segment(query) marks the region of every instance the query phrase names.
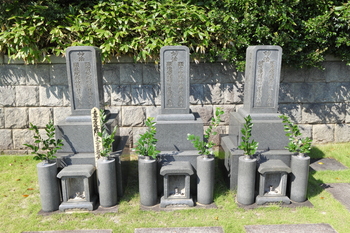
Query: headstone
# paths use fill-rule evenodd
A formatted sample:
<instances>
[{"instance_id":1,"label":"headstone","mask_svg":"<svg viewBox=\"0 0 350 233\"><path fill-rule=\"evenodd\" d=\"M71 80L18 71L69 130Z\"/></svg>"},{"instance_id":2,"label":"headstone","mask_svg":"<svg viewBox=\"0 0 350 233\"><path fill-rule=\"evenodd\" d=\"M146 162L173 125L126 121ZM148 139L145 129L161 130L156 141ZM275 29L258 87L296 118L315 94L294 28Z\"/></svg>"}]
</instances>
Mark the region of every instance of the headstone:
<instances>
[{"instance_id":1,"label":"headstone","mask_svg":"<svg viewBox=\"0 0 350 233\"><path fill-rule=\"evenodd\" d=\"M66 118L64 122L59 122L58 126L57 135L58 138L63 138L65 144L59 152L74 153L94 153L94 145L91 124L91 109L95 107L99 109L104 109L103 82L101 66L100 51L98 48L90 46L74 46L68 48L66 52L66 58L68 81L70 91L71 107L71 115Z\"/></svg>"},{"instance_id":2,"label":"headstone","mask_svg":"<svg viewBox=\"0 0 350 233\"><path fill-rule=\"evenodd\" d=\"M192 113L189 108L190 86L190 81L189 70L190 60L189 49L185 46L166 46L161 49L160 56L161 96L161 110L156 119L156 129L157 149L161 151L159 158L159 165L162 166L161 171L169 171L170 162L173 164L188 164L193 170L194 175L197 168L197 162L198 152L193 146L191 142L187 140L187 134L193 134L203 138L203 121L197 113ZM167 206L168 204L193 206L192 196L195 196L197 192L196 180L196 176L188 173L181 174L174 177L166 172L158 179L163 179L164 183L159 181L158 192L165 192L164 196L161 200L161 207ZM179 201L176 195L170 194L178 183L178 177L183 178L181 184L187 184L187 192L184 192L186 197ZM169 198L166 196L172 196Z\"/></svg>"},{"instance_id":3,"label":"headstone","mask_svg":"<svg viewBox=\"0 0 350 233\"><path fill-rule=\"evenodd\" d=\"M96 162L100 155L99 151L102 146L96 134L100 127L99 113L100 109L104 109L104 97L102 69L101 54L98 48L91 46L73 46L66 49L66 61L71 104L71 114L65 119L57 124L56 129L56 137L63 140L64 145L57 155L58 159L63 161L68 165L75 165L88 164L96 167ZM123 196L124 187L125 185L126 169L122 169L122 156L129 156L123 153L123 151L128 137L120 137L117 131L113 145L113 153L109 156L115 159L116 173L119 197ZM108 110L104 110L107 118L106 129L110 132L117 123L117 114L110 113ZM97 186L93 188L97 194Z\"/></svg>"},{"instance_id":4,"label":"headstone","mask_svg":"<svg viewBox=\"0 0 350 233\"><path fill-rule=\"evenodd\" d=\"M160 74L161 78L161 89L162 93L161 102L161 113L157 117L157 148L162 151L177 151L192 150L193 146L190 141L187 141L187 134L203 135L203 122L199 117L190 112L189 103L190 86L189 69L189 49L185 46L166 46L161 48L160 57L160 62L161 70Z\"/></svg>"},{"instance_id":5,"label":"headstone","mask_svg":"<svg viewBox=\"0 0 350 233\"><path fill-rule=\"evenodd\" d=\"M259 142L258 153L260 154L257 159L259 164L270 160L281 161L288 167L290 167L291 153L284 148L289 142L288 137L285 136L284 126L278 114L278 104L279 88L281 68L282 50L280 46L261 45L263 46L250 46L247 48L245 73L244 98L243 107L236 112L230 112L229 135L221 137L221 145L225 153L225 172L229 177L230 188L233 190L237 188L238 180L238 169L239 157L243 155L243 151L237 149L241 142L242 135L241 130L245 122L244 118L250 115L252 119L253 126L251 139Z\"/></svg>"},{"instance_id":6,"label":"headstone","mask_svg":"<svg viewBox=\"0 0 350 233\"><path fill-rule=\"evenodd\" d=\"M189 73L189 49L184 46L166 46L161 48L160 56L161 62L161 70L160 74L161 78L161 89L162 93L161 100L161 114L189 114L189 92L190 88Z\"/></svg>"},{"instance_id":7,"label":"headstone","mask_svg":"<svg viewBox=\"0 0 350 233\"><path fill-rule=\"evenodd\" d=\"M244 96L244 105L243 109L249 114L260 113L277 113L278 107L278 101L281 67L282 49L278 46L249 46L247 50L246 62L246 66Z\"/></svg>"},{"instance_id":8,"label":"headstone","mask_svg":"<svg viewBox=\"0 0 350 233\"><path fill-rule=\"evenodd\" d=\"M285 135L283 124L277 113L278 107L278 100L280 77L282 50L280 46L249 46L247 50L246 59L246 67L244 95L244 99L243 108L240 108L237 113L231 113L230 120L230 128L229 132L232 139L233 137L237 146L241 141L241 129L244 123L244 117L251 115L254 126L252 133L252 139L259 142L259 149L265 150L268 149L284 149L284 146L288 144L288 139Z\"/></svg>"},{"instance_id":9,"label":"headstone","mask_svg":"<svg viewBox=\"0 0 350 233\"><path fill-rule=\"evenodd\" d=\"M100 50L98 48L89 46L75 46L73 47L69 47L66 52L66 58L67 70L71 99L71 108L73 116L79 115L80 116L90 116L90 112L93 107L100 109L104 109L104 103L103 80L102 75Z\"/></svg>"}]
</instances>

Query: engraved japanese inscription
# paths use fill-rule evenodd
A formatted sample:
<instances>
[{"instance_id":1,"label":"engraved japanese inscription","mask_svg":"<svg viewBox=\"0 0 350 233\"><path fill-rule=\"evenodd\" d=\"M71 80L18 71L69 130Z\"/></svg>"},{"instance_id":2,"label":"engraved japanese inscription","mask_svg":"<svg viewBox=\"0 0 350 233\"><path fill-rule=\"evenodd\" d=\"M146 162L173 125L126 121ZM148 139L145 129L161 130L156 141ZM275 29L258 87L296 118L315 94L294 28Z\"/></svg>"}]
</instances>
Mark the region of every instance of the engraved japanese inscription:
<instances>
[{"instance_id":1,"label":"engraved japanese inscription","mask_svg":"<svg viewBox=\"0 0 350 233\"><path fill-rule=\"evenodd\" d=\"M165 48L161 54L162 70L161 79L162 77L162 91L164 92L162 95L162 106L166 113L168 109L170 113L188 113L189 105L189 55L188 48L183 46L170 46ZM172 110L176 111L180 110L180 112L172 112ZM185 112L181 112L182 109Z\"/></svg>"}]
</instances>

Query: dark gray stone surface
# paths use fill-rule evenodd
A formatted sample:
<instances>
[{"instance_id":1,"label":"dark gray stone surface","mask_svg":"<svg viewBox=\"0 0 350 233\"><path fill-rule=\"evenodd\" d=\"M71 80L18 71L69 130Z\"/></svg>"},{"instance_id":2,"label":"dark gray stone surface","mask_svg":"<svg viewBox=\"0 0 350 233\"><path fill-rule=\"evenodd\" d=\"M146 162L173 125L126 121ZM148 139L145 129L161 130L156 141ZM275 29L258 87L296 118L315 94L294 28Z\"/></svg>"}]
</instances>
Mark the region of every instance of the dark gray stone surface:
<instances>
[{"instance_id":1,"label":"dark gray stone surface","mask_svg":"<svg viewBox=\"0 0 350 233\"><path fill-rule=\"evenodd\" d=\"M215 159L213 158L203 158L202 156L198 156L197 159L197 202L203 204L210 204L213 202L213 198L215 179Z\"/></svg>"},{"instance_id":2,"label":"dark gray stone surface","mask_svg":"<svg viewBox=\"0 0 350 233\"><path fill-rule=\"evenodd\" d=\"M184 46L165 46L161 48L160 55L160 60L161 70L160 74L161 80L161 114L189 114L189 100L190 92L189 84L190 86L189 75L189 51L188 47Z\"/></svg>"},{"instance_id":3,"label":"dark gray stone surface","mask_svg":"<svg viewBox=\"0 0 350 233\"><path fill-rule=\"evenodd\" d=\"M66 57L67 71L70 90L71 100L72 115L90 115L91 108L96 107L100 109L104 109L103 84L102 67L100 51L98 48L90 46L74 46L68 48L66 51Z\"/></svg>"},{"instance_id":4,"label":"dark gray stone surface","mask_svg":"<svg viewBox=\"0 0 350 233\"><path fill-rule=\"evenodd\" d=\"M49 164L45 164L41 162L41 163L37 164L37 168L38 180L40 192L40 199L41 203L42 211L48 212L58 210L60 204L59 181L56 176L57 174L57 164L55 163Z\"/></svg>"},{"instance_id":5,"label":"dark gray stone surface","mask_svg":"<svg viewBox=\"0 0 350 233\"><path fill-rule=\"evenodd\" d=\"M297 233L336 233L336 231L328 224L321 223L319 224L302 224L280 225L251 225L245 226L246 232L247 233Z\"/></svg>"},{"instance_id":6,"label":"dark gray stone surface","mask_svg":"<svg viewBox=\"0 0 350 233\"><path fill-rule=\"evenodd\" d=\"M111 207L116 205L118 200L117 197L117 181L116 172L115 159L111 158L113 159L106 160L102 158L97 161L97 181L99 196L99 200L100 206L105 207Z\"/></svg>"},{"instance_id":7,"label":"dark gray stone surface","mask_svg":"<svg viewBox=\"0 0 350 233\"><path fill-rule=\"evenodd\" d=\"M339 162L335 159L331 158L325 158L317 159L311 158L310 163L310 169L314 170L314 171L333 170L345 170L349 168Z\"/></svg>"},{"instance_id":8,"label":"dark gray stone surface","mask_svg":"<svg viewBox=\"0 0 350 233\"><path fill-rule=\"evenodd\" d=\"M248 46L246 53L246 57L245 80L243 108L250 114L255 113L277 113L280 77L282 56L282 48L279 46L274 46L265 45L261 46Z\"/></svg>"},{"instance_id":9,"label":"dark gray stone surface","mask_svg":"<svg viewBox=\"0 0 350 233\"><path fill-rule=\"evenodd\" d=\"M186 139L188 134L193 134L198 136L203 137L203 123L202 118L198 117L194 120L180 120L166 121L162 120L162 121L157 118L156 127L157 131L156 138L158 139L157 144L157 149L163 151L176 151L193 150L194 148L192 143Z\"/></svg>"},{"instance_id":10,"label":"dark gray stone surface","mask_svg":"<svg viewBox=\"0 0 350 233\"><path fill-rule=\"evenodd\" d=\"M291 200L292 200L296 202L303 202L306 200L308 184L309 168L310 161L310 157L308 156L304 157L296 156L292 156L291 161L291 165L292 173L290 179L291 177L291 187L290 196Z\"/></svg>"},{"instance_id":11,"label":"dark gray stone surface","mask_svg":"<svg viewBox=\"0 0 350 233\"><path fill-rule=\"evenodd\" d=\"M144 159L139 157L138 162L139 187L140 199L141 205L148 206L153 206L157 204L158 203L157 186L157 160L151 159Z\"/></svg>"},{"instance_id":12,"label":"dark gray stone surface","mask_svg":"<svg viewBox=\"0 0 350 233\"><path fill-rule=\"evenodd\" d=\"M246 159L242 156L240 157L239 158L238 177L237 190L237 202L244 205L249 205L255 202L255 188L256 168L257 164L256 159Z\"/></svg>"},{"instance_id":13,"label":"dark gray stone surface","mask_svg":"<svg viewBox=\"0 0 350 233\"><path fill-rule=\"evenodd\" d=\"M269 149L270 150L283 150L286 145L288 145L289 140L285 135L284 127L281 119L279 118L277 113L273 114L265 114L261 113L252 115L252 122L254 125L251 132L252 136L251 138L258 142L259 142L258 149L263 150ZM230 123L229 134L233 142L237 147L241 142L242 135L241 130L243 127L245 122L244 118L251 114L239 108L238 112L230 112Z\"/></svg>"},{"instance_id":14,"label":"dark gray stone surface","mask_svg":"<svg viewBox=\"0 0 350 233\"><path fill-rule=\"evenodd\" d=\"M185 174L192 175L194 174L193 169L189 161L180 161L174 162L176 161L163 165L160 171L160 174L164 176L164 175L169 174Z\"/></svg>"},{"instance_id":15,"label":"dark gray stone surface","mask_svg":"<svg viewBox=\"0 0 350 233\"><path fill-rule=\"evenodd\" d=\"M331 193L334 197L336 199L340 202L350 211L350 183L333 183L329 184L325 184L324 187L327 191Z\"/></svg>"},{"instance_id":16,"label":"dark gray stone surface","mask_svg":"<svg viewBox=\"0 0 350 233\"><path fill-rule=\"evenodd\" d=\"M137 233L224 233L222 227L179 227L175 228L136 228L134 232Z\"/></svg>"}]
</instances>

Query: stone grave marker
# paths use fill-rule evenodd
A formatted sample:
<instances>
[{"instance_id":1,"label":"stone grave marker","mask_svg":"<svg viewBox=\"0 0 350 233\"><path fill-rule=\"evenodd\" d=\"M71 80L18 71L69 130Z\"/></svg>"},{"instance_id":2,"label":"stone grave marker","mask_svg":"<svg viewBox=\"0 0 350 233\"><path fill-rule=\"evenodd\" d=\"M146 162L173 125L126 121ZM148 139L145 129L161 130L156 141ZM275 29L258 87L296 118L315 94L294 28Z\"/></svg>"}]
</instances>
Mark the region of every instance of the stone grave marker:
<instances>
[{"instance_id":1,"label":"stone grave marker","mask_svg":"<svg viewBox=\"0 0 350 233\"><path fill-rule=\"evenodd\" d=\"M100 54L99 48L88 46L74 46L68 48L66 52L66 61L71 103L71 115L67 117L64 121L58 123L57 137L64 139L64 145L60 151L60 152L71 153L94 153L94 147L91 124L91 109L95 107L99 109L104 109L103 84Z\"/></svg>"},{"instance_id":2,"label":"stone grave marker","mask_svg":"<svg viewBox=\"0 0 350 233\"><path fill-rule=\"evenodd\" d=\"M73 116L89 116L92 108L96 107L99 109L103 109L104 98L103 85L100 50L95 47L87 46L76 46L72 47L69 47L66 52L67 71L71 98L71 108Z\"/></svg>"},{"instance_id":3,"label":"stone grave marker","mask_svg":"<svg viewBox=\"0 0 350 233\"><path fill-rule=\"evenodd\" d=\"M278 108L278 103L280 76L281 70L282 48L278 46L263 45L259 46L248 46L246 54L244 97L243 107L236 112L231 112L230 115L229 135L221 137L221 145L225 153L225 172L229 177L230 189L237 189L237 201L245 205L253 204L255 201L259 204L264 204L267 202L277 202L282 201L289 204L291 200L299 202L305 202L308 176L309 157L301 158L292 155L292 153L285 149L289 142L288 138L285 134L284 125L279 117ZM242 135L241 130L245 123L245 119L249 114L252 119L253 126L250 138L259 143L258 150L255 158L251 160L246 160L242 159L243 151L237 149L242 140ZM291 184L290 196L286 196L286 187ZM257 190L256 190L259 185L259 195L256 196ZM249 169L243 169L242 167L248 167L249 164ZM259 177L259 180L255 181L255 177Z\"/></svg>"},{"instance_id":4,"label":"stone grave marker","mask_svg":"<svg viewBox=\"0 0 350 233\"><path fill-rule=\"evenodd\" d=\"M190 88L189 65L189 49L185 46L165 46L161 48L160 57L161 94L161 113L157 117L157 148L162 151L176 151L193 150L192 144L186 139L188 133L199 135L203 135L203 123L199 116L192 113L190 113L189 102Z\"/></svg>"},{"instance_id":5,"label":"stone grave marker","mask_svg":"<svg viewBox=\"0 0 350 233\"><path fill-rule=\"evenodd\" d=\"M195 172L197 168L197 162L198 152L194 148L191 142L187 140L187 134L194 134L203 137L203 122L198 114L191 112L189 107L190 85L189 67L190 61L189 49L185 46L164 46L160 52L161 97L161 111L156 120L156 127L157 149L161 151L159 158L159 163L162 167L159 176L164 182L160 181L159 190L164 189L164 195L161 199L160 207L165 207L169 205L184 205L193 206L193 201L192 196L196 195L197 190ZM179 169L184 168L185 163L187 169ZM178 190L187 190L182 192Z\"/></svg>"},{"instance_id":6,"label":"stone grave marker","mask_svg":"<svg viewBox=\"0 0 350 233\"><path fill-rule=\"evenodd\" d=\"M189 114L189 92L190 88L189 75L189 49L184 46L166 46L161 49L160 55L161 59L161 70L160 74L161 78L161 89L162 93L161 100L161 114Z\"/></svg>"}]
</instances>

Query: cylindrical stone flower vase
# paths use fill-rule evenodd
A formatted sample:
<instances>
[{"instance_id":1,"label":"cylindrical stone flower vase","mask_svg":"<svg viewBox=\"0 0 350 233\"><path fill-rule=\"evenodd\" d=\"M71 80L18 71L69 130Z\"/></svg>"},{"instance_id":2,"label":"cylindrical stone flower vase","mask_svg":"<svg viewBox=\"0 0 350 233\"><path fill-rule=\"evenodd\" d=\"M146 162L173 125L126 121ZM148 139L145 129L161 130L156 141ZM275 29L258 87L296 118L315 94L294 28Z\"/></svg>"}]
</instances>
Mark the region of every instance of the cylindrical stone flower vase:
<instances>
[{"instance_id":1,"label":"cylindrical stone flower vase","mask_svg":"<svg viewBox=\"0 0 350 233\"><path fill-rule=\"evenodd\" d=\"M213 201L214 186L215 168L215 161L214 157L208 157L198 156L197 159L197 202L201 204L207 205L212 203Z\"/></svg>"},{"instance_id":2,"label":"cylindrical stone flower vase","mask_svg":"<svg viewBox=\"0 0 350 233\"><path fill-rule=\"evenodd\" d=\"M117 187L115 158L107 159L104 158L97 161L97 172L98 186L99 198L100 206L105 207L111 207L116 205L118 200L117 196Z\"/></svg>"},{"instance_id":3,"label":"cylindrical stone flower vase","mask_svg":"<svg viewBox=\"0 0 350 233\"><path fill-rule=\"evenodd\" d=\"M256 167L256 159L251 159L244 157L246 156L241 156L240 158L239 156L238 173L237 194L237 202L244 205L250 205L254 203L255 201L255 189Z\"/></svg>"},{"instance_id":4,"label":"cylindrical stone flower vase","mask_svg":"<svg viewBox=\"0 0 350 233\"><path fill-rule=\"evenodd\" d=\"M140 198L141 205L148 206L152 206L156 205L158 201L157 190L157 160L153 159L150 158L145 156L145 158L141 157L139 157L138 162L139 184L139 188Z\"/></svg>"},{"instance_id":5,"label":"cylindrical stone flower vase","mask_svg":"<svg viewBox=\"0 0 350 233\"><path fill-rule=\"evenodd\" d=\"M59 206L61 202L60 198L59 187L59 181L57 177L57 166L56 162L54 163L50 163L42 162L38 164L37 165L38 181L39 185L41 205L42 207L42 211L49 212L55 211L59 209Z\"/></svg>"},{"instance_id":6,"label":"cylindrical stone flower vase","mask_svg":"<svg viewBox=\"0 0 350 233\"><path fill-rule=\"evenodd\" d=\"M302 202L306 201L306 200L308 181L309 170L310 158L309 156L293 155L291 159L291 168L292 172L291 179L290 199L295 202Z\"/></svg>"}]
</instances>

